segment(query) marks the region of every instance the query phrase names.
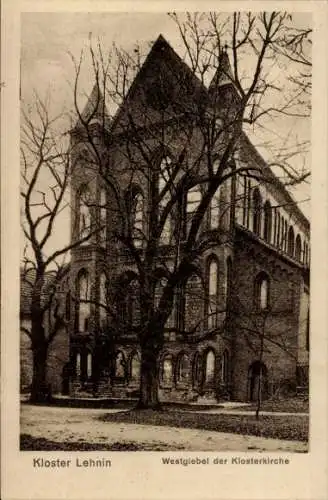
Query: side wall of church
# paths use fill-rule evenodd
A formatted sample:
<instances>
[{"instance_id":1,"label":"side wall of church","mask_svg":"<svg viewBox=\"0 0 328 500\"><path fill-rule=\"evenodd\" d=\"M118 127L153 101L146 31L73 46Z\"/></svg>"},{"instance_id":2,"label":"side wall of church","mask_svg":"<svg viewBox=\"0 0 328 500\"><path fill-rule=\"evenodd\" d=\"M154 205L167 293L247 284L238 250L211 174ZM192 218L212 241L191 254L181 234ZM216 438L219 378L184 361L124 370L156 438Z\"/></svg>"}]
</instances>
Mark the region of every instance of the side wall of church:
<instances>
[{"instance_id":1,"label":"side wall of church","mask_svg":"<svg viewBox=\"0 0 328 500\"><path fill-rule=\"evenodd\" d=\"M280 258L255 241L248 237L239 237L235 248L233 288L235 313L233 320L234 339L233 360L233 398L246 401L250 399L250 388L252 372L252 363L262 360L267 370L267 391L269 395L281 390L296 389L296 374L299 328L299 320L300 302L302 290L302 276L301 269L285 259ZM257 277L263 275L268 278L268 311L259 311L257 302L260 298L256 296L256 283ZM265 338L262 351L261 347L261 337Z\"/></svg>"}]
</instances>

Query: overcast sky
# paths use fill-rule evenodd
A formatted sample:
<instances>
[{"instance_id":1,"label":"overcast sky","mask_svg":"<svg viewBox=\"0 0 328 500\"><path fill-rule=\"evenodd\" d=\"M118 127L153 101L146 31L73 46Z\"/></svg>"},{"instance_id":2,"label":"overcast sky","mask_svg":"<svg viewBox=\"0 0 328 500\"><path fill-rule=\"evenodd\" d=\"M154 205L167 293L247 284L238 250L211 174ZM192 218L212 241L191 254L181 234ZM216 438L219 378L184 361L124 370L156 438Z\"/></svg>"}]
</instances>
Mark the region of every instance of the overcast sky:
<instances>
[{"instance_id":1,"label":"overcast sky","mask_svg":"<svg viewBox=\"0 0 328 500\"><path fill-rule=\"evenodd\" d=\"M72 90L71 86L74 82L74 67L69 52L78 59L82 49L87 47L91 34L93 39L100 38L103 47L110 48L113 42L127 50L133 50L137 42L141 47L141 52L146 53L150 50L150 44L161 32L174 49L183 57L184 53L175 24L165 13L23 13L21 17L21 93L24 103L32 102L34 88L42 97L50 88L51 98L51 111L57 113L73 109ZM270 128L271 132L281 138L282 143L285 137L296 138L302 140L310 138L310 120L303 120L287 119ZM300 203L300 207L309 217L309 203L302 201L308 199L310 190L307 184L294 190L294 194ZM67 216L59 219L60 230L57 226L55 243L67 241L69 237L69 222ZM90 92L94 82L90 79L86 66L82 75L81 84L86 93ZM294 22L299 26L307 26L310 21L309 14L294 14ZM270 160L270 152L261 151L266 160ZM278 79L284 78L283 74L277 74ZM310 154L306 159L309 167Z\"/></svg>"}]
</instances>

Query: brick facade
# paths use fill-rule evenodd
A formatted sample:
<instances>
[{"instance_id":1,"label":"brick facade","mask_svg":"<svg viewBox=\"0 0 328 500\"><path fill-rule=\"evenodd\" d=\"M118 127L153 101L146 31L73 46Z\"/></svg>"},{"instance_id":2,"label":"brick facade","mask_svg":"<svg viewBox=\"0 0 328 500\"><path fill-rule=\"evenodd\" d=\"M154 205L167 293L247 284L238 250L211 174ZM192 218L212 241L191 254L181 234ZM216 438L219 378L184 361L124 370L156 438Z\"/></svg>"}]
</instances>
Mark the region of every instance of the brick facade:
<instances>
[{"instance_id":1,"label":"brick facade","mask_svg":"<svg viewBox=\"0 0 328 500\"><path fill-rule=\"evenodd\" d=\"M219 222L213 230L210 213L205 215L199 238L209 238L213 244L199 258L199 274L195 273L188 281L183 292L178 290L174 299L174 307L166 326L164 345L158 360L159 398L163 401L216 401L224 399L250 400L255 390L260 369L265 379L266 397L280 390L296 390L299 365L306 372L308 365L307 319L308 309L308 264L309 224L279 181L271 173L270 182L260 186L253 180L236 176L221 186L219 201ZM117 194L123 198L131 187L131 168L142 161L140 153L130 145L128 151L124 136L120 135L127 123L127 110L140 118L143 126L147 120L155 123L158 117L152 106L147 117L140 109L140 102L155 84L155 72L168 74L177 66L182 73L187 71L167 43L160 37L153 49L114 121L113 139L108 143L107 131L103 136L95 124L99 147L107 165L112 187L106 186L106 242L100 241L98 232L86 243L71 252L69 287L72 294L70 319L68 323L70 368L69 391L75 396L87 393L117 398L137 397L139 387L140 348L132 329L124 328L125 316L138 313L136 297L128 302L129 288L135 268L132 260L113 236L119 225ZM96 208L104 185L99 173L90 167L92 158L83 141L83 135L78 125L72 133L72 143L74 147L71 190L72 198L72 239L76 238L79 222L79 197L82 187L87 185ZM102 332L98 305L101 272L105 272L109 284L107 297L114 314L108 319L116 328L120 322L119 308L127 303L134 312L125 311L121 319L121 337L112 339L117 361L111 364L102 346L111 341L112 328ZM81 272L87 273L90 298L87 326L83 332L77 328L78 302L78 282ZM234 161L258 165L267 171L267 166L245 135ZM133 189L143 194L142 230L146 232L149 213L149 179L136 174ZM220 88L221 104L224 113L234 105L235 95L225 80ZM158 260L170 268L175 255L168 245L158 255ZM301 243L301 252L287 245L287 229L291 227ZM169 154L179 156L181 148L180 136L172 134ZM199 131L196 127L190 149L184 152L187 163L195 154ZM152 134L146 146L154 152L154 162L160 161L157 143ZM251 200L257 189L262 211L257 213ZM91 219L99 221L99 209L91 208ZM101 356L103 368L95 383L95 376ZM182 336L177 325L181 320L188 335ZM263 207L278 206L270 214L270 221ZM196 92L207 92L192 80ZM123 290L120 306L117 302L117 290ZM215 291L210 291L213 275L217 284ZM209 310L213 298L213 319L209 319ZM268 301L259 311L259 302ZM91 96L86 109L92 107ZM171 134L169 122L166 134ZM158 56L159 46L164 55ZM211 328L215 333L206 335ZM214 91L211 83L209 94Z\"/></svg>"}]
</instances>

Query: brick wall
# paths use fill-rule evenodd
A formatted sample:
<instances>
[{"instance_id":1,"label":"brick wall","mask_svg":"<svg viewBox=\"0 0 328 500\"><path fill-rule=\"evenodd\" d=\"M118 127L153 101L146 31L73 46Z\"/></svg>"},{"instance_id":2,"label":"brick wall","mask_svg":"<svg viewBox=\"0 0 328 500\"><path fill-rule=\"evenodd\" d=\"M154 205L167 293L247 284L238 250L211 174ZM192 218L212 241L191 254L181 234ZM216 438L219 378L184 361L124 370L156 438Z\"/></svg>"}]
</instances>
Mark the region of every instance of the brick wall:
<instances>
[{"instance_id":1,"label":"brick wall","mask_svg":"<svg viewBox=\"0 0 328 500\"><path fill-rule=\"evenodd\" d=\"M239 235L235 248L233 280L233 304L234 309L233 326L234 337L233 346L233 397L238 400L245 400L249 399L250 369L251 364L260 358L260 338L264 336L263 362L267 368L268 386L268 393L275 392L278 386L296 383L296 371L299 328L299 304L301 292L301 269L293 264L273 253L259 242L246 236ZM265 273L269 280L269 307L267 311L260 313L257 307L255 297L256 291L255 282L259 273Z\"/></svg>"}]
</instances>

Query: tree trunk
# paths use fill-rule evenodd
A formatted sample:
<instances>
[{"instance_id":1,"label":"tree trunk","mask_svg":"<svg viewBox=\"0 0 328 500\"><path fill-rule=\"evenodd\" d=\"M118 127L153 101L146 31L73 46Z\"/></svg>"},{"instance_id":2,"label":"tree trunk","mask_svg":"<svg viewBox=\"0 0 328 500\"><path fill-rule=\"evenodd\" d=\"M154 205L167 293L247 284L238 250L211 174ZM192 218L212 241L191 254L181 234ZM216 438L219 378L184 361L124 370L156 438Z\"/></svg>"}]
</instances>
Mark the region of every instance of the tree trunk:
<instances>
[{"instance_id":1,"label":"tree trunk","mask_svg":"<svg viewBox=\"0 0 328 500\"><path fill-rule=\"evenodd\" d=\"M30 402L35 403L40 403L49 402L51 398L51 393L50 388L47 382L47 361L48 347L47 343L43 341L44 342L40 342L32 348L33 354L33 374L32 381L30 398Z\"/></svg>"},{"instance_id":2,"label":"tree trunk","mask_svg":"<svg viewBox=\"0 0 328 500\"><path fill-rule=\"evenodd\" d=\"M155 351L148 348L142 349L141 358L141 365L140 394L139 401L137 407L139 409L160 409L161 405L158 398L158 385L157 362L157 355Z\"/></svg>"}]
</instances>

